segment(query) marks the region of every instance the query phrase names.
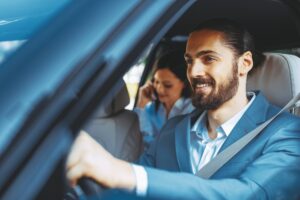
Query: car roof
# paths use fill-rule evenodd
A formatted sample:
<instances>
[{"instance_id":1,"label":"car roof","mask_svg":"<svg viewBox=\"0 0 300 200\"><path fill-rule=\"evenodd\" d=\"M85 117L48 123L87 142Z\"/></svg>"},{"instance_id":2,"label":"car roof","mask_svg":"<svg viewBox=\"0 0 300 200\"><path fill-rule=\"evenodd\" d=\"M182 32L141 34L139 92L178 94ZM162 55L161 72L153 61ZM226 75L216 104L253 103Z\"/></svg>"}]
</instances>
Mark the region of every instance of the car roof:
<instances>
[{"instance_id":1,"label":"car roof","mask_svg":"<svg viewBox=\"0 0 300 200\"><path fill-rule=\"evenodd\" d=\"M266 0L251 0L247 1L235 0L206 0L208 1L199 0L181 17L167 33L166 37L172 37L180 35L183 36L187 36L189 32L193 30L201 21L212 18L226 18L233 19L244 25L254 35L257 45L260 50L272 50L299 47L300 45L300 21L299 2L294 1Z\"/></svg>"},{"instance_id":2,"label":"car roof","mask_svg":"<svg viewBox=\"0 0 300 200\"><path fill-rule=\"evenodd\" d=\"M197 0L166 34L167 39L176 36L187 36L190 31L202 21L212 18L226 18L233 19L245 25L254 36L257 43L257 47L261 50L269 50L286 49L300 46L300 16L299 1L287 0L253 0L249 1L245 0ZM58 9L69 2L69 0L60 1L60 4L50 1L42 3L36 0L28 0L26 1L18 0L18 7L12 6L12 2L8 1L1 4L0 11L0 41L11 40L20 40L29 38L34 31ZM9 9L15 9L13 12Z\"/></svg>"}]
</instances>

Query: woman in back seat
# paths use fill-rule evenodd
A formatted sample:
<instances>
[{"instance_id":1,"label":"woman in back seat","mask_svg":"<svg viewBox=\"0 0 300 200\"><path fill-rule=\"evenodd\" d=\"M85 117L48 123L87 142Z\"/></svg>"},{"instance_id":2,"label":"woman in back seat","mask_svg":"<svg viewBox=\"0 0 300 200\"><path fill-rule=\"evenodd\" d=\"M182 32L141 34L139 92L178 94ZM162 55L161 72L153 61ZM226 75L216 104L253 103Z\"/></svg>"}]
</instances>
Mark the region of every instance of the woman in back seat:
<instances>
[{"instance_id":1,"label":"woman in back seat","mask_svg":"<svg viewBox=\"0 0 300 200\"><path fill-rule=\"evenodd\" d=\"M175 51L171 51L164 54L158 59L157 64L152 81L147 83L140 88L137 106L134 110L139 115L140 127L143 137L145 147L147 148L152 141L156 137L167 120L175 116L188 113L194 110L193 106L190 99L191 91L186 75L186 65L182 51L177 50Z\"/></svg>"}]
</instances>

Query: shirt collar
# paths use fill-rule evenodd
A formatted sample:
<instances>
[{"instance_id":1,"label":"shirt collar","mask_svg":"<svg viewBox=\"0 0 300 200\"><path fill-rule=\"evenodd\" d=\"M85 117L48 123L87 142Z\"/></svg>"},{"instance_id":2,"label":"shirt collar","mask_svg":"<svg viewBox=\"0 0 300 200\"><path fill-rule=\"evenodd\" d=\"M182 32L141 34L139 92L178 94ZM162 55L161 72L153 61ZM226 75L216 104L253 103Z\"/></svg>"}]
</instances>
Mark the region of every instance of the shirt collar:
<instances>
[{"instance_id":1,"label":"shirt collar","mask_svg":"<svg viewBox=\"0 0 300 200\"><path fill-rule=\"evenodd\" d=\"M178 108L178 109L182 108L185 104L185 98L181 97L177 100L176 101L173 106L173 108Z\"/></svg>"},{"instance_id":2,"label":"shirt collar","mask_svg":"<svg viewBox=\"0 0 300 200\"><path fill-rule=\"evenodd\" d=\"M224 123L219 127L216 129L219 129L218 132L224 132L227 138L228 136L232 130L253 102L256 96L254 92L247 92L247 96L251 99L245 107L231 118ZM199 117L192 127L191 130L193 132L197 134L201 134L201 138L206 139L206 134L202 134L207 132L206 125L207 115L207 111L204 111Z\"/></svg>"},{"instance_id":3,"label":"shirt collar","mask_svg":"<svg viewBox=\"0 0 300 200\"><path fill-rule=\"evenodd\" d=\"M254 92L247 92L247 96L251 99L245 107L231 118L221 125L222 128L227 136L229 135L232 130L241 118L243 115L247 110L254 100L256 96Z\"/></svg>"},{"instance_id":4,"label":"shirt collar","mask_svg":"<svg viewBox=\"0 0 300 200\"><path fill-rule=\"evenodd\" d=\"M178 99L174 104L169 113L168 119L170 119L172 117L176 116L180 114L185 114L192 111L194 108L191 102L191 100L190 98L186 98L182 97Z\"/></svg>"}]
</instances>

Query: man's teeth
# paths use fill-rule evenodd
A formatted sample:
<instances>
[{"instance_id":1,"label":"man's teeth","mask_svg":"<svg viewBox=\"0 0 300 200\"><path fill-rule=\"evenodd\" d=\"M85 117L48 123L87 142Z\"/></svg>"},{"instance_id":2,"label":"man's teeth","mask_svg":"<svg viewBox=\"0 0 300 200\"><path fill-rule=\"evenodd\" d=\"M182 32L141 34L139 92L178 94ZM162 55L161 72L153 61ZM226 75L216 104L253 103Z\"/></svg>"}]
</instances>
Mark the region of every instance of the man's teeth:
<instances>
[{"instance_id":1,"label":"man's teeth","mask_svg":"<svg viewBox=\"0 0 300 200\"><path fill-rule=\"evenodd\" d=\"M204 87L208 87L208 84L197 84L196 86L200 88Z\"/></svg>"}]
</instances>

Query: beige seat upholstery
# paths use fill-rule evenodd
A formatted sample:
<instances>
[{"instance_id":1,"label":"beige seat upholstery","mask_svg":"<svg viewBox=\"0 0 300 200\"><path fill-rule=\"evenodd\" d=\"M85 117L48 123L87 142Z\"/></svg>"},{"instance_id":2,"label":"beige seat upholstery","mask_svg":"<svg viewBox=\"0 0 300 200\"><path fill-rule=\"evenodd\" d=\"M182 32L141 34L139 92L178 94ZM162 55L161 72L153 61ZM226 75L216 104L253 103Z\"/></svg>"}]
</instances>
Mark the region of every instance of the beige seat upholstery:
<instances>
[{"instance_id":1,"label":"beige seat upholstery","mask_svg":"<svg viewBox=\"0 0 300 200\"><path fill-rule=\"evenodd\" d=\"M133 161L137 159L140 154L142 150L142 140L141 135L139 131L139 124L137 115L132 111L126 110L125 107L129 102L129 97L127 89L124 81L122 88L114 98L108 105L101 105L96 111L86 125L83 130L89 134L97 141L107 150L113 155L118 158L129 161Z\"/></svg>"},{"instance_id":2,"label":"beige seat upholstery","mask_svg":"<svg viewBox=\"0 0 300 200\"><path fill-rule=\"evenodd\" d=\"M268 99L272 103L280 107L282 107L293 97L300 92L300 58L294 55L291 55L279 53L266 53L266 58L263 64L253 71L248 77L247 90L261 90ZM300 110L298 109L293 111L295 114L300 115Z\"/></svg>"}]
</instances>

